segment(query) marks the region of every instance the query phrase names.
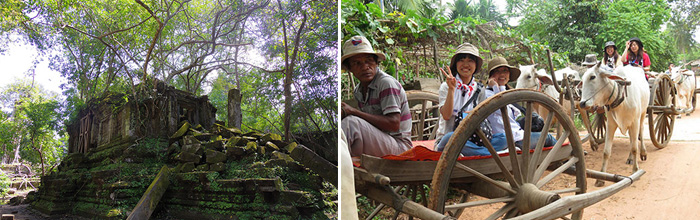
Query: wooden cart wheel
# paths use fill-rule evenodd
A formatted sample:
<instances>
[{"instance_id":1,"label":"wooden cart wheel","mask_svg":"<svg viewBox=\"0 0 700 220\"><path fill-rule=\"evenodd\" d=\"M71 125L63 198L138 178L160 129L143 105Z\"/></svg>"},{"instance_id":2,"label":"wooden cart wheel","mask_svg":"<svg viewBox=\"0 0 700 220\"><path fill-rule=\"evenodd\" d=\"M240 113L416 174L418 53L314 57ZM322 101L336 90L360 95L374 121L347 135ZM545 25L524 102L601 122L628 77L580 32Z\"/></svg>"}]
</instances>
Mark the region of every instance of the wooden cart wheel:
<instances>
[{"instance_id":1,"label":"wooden cart wheel","mask_svg":"<svg viewBox=\"0 0 700 220\"><path fill-rule=\"evenodd\" d=\"M488 219L507 218L533 211L572 193L581 194L586 192L586 182L585 165L582 145L572 119L564 113L561 106L543 93L525 89L516 89L500 93L479 104L466 119L462 121L449 141L437 165L431 184L431 190L429 198L429 208L441 213L457 208L477 206L492 204L502 204L501 208L492 214ZM503 113L508 112L506 105L517 102L525 102L526 115L530 115L533 110L533 104L538 104L547 108L549 112L545 117L545 123L542 136L546 136L554 117L563 125L562 135L552 149L548 151L547 157L543 155L544 138L540 138L533 152L523 151L521 155L516 154L515 144L510 128L505 126L509 152L508 160L502 161L493 148L489 141L484 141L484 145L490 152L501 173L487 175L456 161L469 136L474 132L484 137L478 125L488 117L491 113L499 110ZM500 190L486 200L446 205L447 191L451 183L456 179L451 178L454 167L474 175L485 188ZM548 184L552 179L561 175L563 171L571 167L575 167L575 186L568 188L557 188L552 184ZM530 141L530 117L525 116L527 119L523 143L526 147ZM582 210L567 210L573 219L581 219ZM554 162L554 155L561 154L565 155L563 160ZM496 175L507 181L496 180L490 177ZM568 139L571 148L561 146ZM480 194L475 190L469 193ZM547 168L554 170L546 173ZM455 187L461 183L452 183Z\"/></svg>"},{"instance_id":2,"label":"wooden cart wheel","mask_svg":"<svg viewBox=\"0 0 700 220\"><path fill-rule=\"evenodd\" d=\"M437 131L439 127L439 105L438 94L430 92L413 90L411 91L407 91L406 94L412 117L412 129L411 140L415 141L418 140L431 140L435 139Z\"/></svg>"},{"instance_id":3,"label":"wooden cart wheel","mask_svg":"<svg viewBox=\"0 0 700 220\"><path fill-rule=\"evenodd\" d=\"M650 103L647 109L647 115L650 132L650 138L655 147L660 149L666 147L671 138L675 121L675 114L672 112L675 110L676 100L676 91L673 82L667 74L662 74L657 76L651 89Z\"/></svg>"}]
</instances>

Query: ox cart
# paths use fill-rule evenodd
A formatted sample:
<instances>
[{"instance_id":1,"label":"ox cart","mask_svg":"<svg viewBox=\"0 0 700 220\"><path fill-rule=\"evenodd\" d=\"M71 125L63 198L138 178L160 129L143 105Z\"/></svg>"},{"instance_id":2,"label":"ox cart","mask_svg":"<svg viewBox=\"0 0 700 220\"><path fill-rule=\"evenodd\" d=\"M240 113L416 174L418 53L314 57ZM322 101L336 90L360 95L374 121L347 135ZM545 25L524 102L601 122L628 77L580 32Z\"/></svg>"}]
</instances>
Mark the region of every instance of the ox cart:
<instances>
[{"instance_id":1,"label":"ox cart","mask_svg":"<svg viewBox=\"0 0 700 220\"><path fill-rule=\"evenodd\" d=\"M693 110L680 110L676 108L677 98L677 91L674 83L669 74L662 73L651 76L649 80L650 95L649 104L647 108L647 115L650 138L654 146L660 149L666 147L672 136L676 117L674 116ZM597 150L599 144L604 142L606 131L606 117L601 107L598 111L588 111L580 108L579 105L581 92L577 86L580 81L574 80L574 76L568 75L561 80L561 85L554 83L556 90L560 93L559 102L570 102L580 114L583 123L588 132L586 136L582 138L582 142L589 141L592 149ZM551 74L555 83L557 80L555 74ZM574 118L573 111L569 117ZM550 57L550 68L552 66Z\"/></svg>"},{"instance_id":2,"label":"ox cart","mask_svg":"<svg viewBox=\"0 0 700 220\"><path fill-rule=\"evenodd\" d=\"M644 171L640 170L628 176L600 172L586 169L581 141L572 119L563 112L561 105L543 93L524 89L517 89L503 92L493 96L476 106L468 117L461 121L438 160L429 161L392 160L365 155L360 158L360 165L354 168L355 184L356 191L369 198L392 208L399 212L423 219L452 219L460 215L463 209L470 207L495 206L500 207L489 215L487 219L507 218L520 219L581 219L584 208L596 203L629 186L643 175ZM478 127L492 112L499 111L505 116L506 106L514 103L524 103L527 115L532 115L533 105L541 105L548 109L542 136L546 136L554 118L558 119L561 128L554 146L544 146L544 138L540 138L535 149L517 149L510 128L506 125L507 152L497 153ZM437 94L424 92L407 92L413 110L415 139L434 138L434 131L440 125L431 119L437 112ZM473 132L482 138L491 155L472 158L460 157L461 148ZM587 178L616 182L611 185L592 192L587 189ZM527 117L523 146L529 146L531 117ZM484 200L469 201L469 194L480 195ZM557 179L571 183L565 184L552 184Z\"/></svg>"}]
</instances>

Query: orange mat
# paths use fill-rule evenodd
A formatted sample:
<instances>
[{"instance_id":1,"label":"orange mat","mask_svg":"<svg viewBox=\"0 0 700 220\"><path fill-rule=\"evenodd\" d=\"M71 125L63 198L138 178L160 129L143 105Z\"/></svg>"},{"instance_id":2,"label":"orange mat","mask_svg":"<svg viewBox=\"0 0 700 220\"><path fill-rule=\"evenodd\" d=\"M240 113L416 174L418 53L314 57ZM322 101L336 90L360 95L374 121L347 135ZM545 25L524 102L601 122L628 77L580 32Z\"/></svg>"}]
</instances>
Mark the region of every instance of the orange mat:
<instances>
[{"instance_id":1,"label":"orange mat","mask_svg":"<svg viewBox=\"0 0 700 220\"><path fill-rule=\"evenodd\" d=\"M381 157L382 159L402 161L438 161L442 153L434 150L434 140L428 140L424 141L413 141L413 148L398 155L386 155ZM487 155L485 156L462 156L457 159L459 160L469 160L491 158L491 155ZM359 158L356 157L352 159L355 166L360 167ZM499 157L507 156L510 154L507 152L499 154ZM543 148L544 151L549 150L553 148L552 146L548 147ZM534 153L534 149L530 149L530 153ZM518 154L523 153L519 149L517 152ZM569 144L569 142L562 144L565 146Z\"/></svg>"},{"instance_id":2,"label":"orange mat","mask_svg":"<svg viewBox=\"0 0 700 220\"><path fill-rule=\"evenodd\" d=\"M435 150L434 140L428 140L424 141L413 141L413 145L414 147L409 150L398 155L387 155L380 158L391 160L408 161L438 161L442 152L436 151ZM491 158L491 155L487 155L483 156L463 156L458 158L458 160L465 160L478 159ZM499 154L499 156L506 156L510 154L507 152ZM543 150L550 150L552 146L543 148ZM531 149L530 152L534 154L534 149ZM516 153L523 153L520 150ZM568 142L563 145L568 145Z\"/></svg>"}]
</instances>

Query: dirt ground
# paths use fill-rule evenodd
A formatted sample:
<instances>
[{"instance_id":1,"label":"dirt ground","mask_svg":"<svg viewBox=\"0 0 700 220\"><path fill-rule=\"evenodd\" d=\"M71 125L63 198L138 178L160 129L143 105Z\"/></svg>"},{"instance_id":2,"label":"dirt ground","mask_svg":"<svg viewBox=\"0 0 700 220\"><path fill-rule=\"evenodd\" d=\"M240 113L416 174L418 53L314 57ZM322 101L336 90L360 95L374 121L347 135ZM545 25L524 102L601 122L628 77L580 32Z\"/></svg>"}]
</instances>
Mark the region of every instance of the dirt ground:
<instances>
[{"instance_id":1,"label":"dirt ground","mask_svg":"<svg viewBox=\"0 0 700 220\"><path fill-rule=\"evenodd\" d=\"M639 163L640 168L647 172L641 179L622 191L584 210L584 219L700 219L700 190L694 188L700 181L700 128L696 127L700 124L700 111L696 111L689 116L684 116L676 120L671 141L664 149L656 149L648 138L649 134L648 126L645 126L645 142L648 153L648 159ZM612 149L612 158L607 172L628 175L632 173L632 165L626 165L625 161L629 152L628 139L622 136L618 131ZM588 169L600 170L602 163L602 148L595 152L591 150L588 144L584 144L584 148L590 153L586 157L586 165ZM589 192L600 188L593 186L595 181L591 179L588 183Z\"/></svg>"},{"instance_id":2,"label":"dirt ground","mask_svg":"<svg viewBox=\"0 0 700 220\"><path fill-rule=\"evenodd\" d=\"M647 150L648 160L639 162L639 167L647 172L639 181L634 182L631 186L600 202L584 209L584 219L590 220L663 219L700 219L700 190L694 188L700 181L700 127L700 111L696 111L689 116L684 116L676 120L671 141L664 149L657 149L649 139L648 127L645 120L644 134ZM623 175L632 175L632 166L625 164L629 151L629 139L618 131L613 142L611 162L610 160L607 172ZM597 151L592 151L588 143L584 143L583 148L589 154L585 157L587 169L600 170L602 163L602 144ZM503 205L486 207L483 206L466 210L458 219L483 219ZM554 184L560 187L572 183L573 178L564 177L554 180ZM588 178L588 193L602 188L594 186L595 180ZM604 187L612 184L608 181Z\"/></svg>"}]
</instances>

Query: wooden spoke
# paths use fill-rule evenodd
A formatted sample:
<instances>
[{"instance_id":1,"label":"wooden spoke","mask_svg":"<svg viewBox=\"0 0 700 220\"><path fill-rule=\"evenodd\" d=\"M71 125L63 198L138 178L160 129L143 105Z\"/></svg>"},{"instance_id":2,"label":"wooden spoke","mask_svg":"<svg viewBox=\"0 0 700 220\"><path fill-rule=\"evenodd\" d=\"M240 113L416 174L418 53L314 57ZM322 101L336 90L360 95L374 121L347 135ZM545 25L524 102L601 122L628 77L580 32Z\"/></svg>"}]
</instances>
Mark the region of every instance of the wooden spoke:
<instances>
[{"instance_id":1,"label":"wooden spoke","mask_svg":"<svg viewBox=\"0 0 700 220\"><path fill-rule=\"evenodd\" d=\"M464 210L464 208L457 208L456 210L454 209L451 210L447 209L450 216L455 217L455 218L460 216ZM459 204L463 204L467 202L468 200L469 194L470 193L466 192L461 195L458 205Z\"/></svg>"},{"instance_id":2,"label":"wooden spoke","mask_svg":"<svg viewBox=\"0 0 700 220\"><path fill-rule=\"evenodd\" d=\"M488 177L481 173L460 163L456 163L456 167L465 171L475 176L480 179L485 181L498 187L512 194L517 194L517 192L511 188L506 187L500 184L495 180L489 177Z\"/></svg>"},{"instance_id":3,"label":"wooden spoke","mask_svg":"<svg viewBox=\"0 0 700 220\"><path fill-rule=\"evenodd\" d=\"M465 208L478 206L491 204L507 202L514 202L516 198L508 197L502 197L500 198L490 199L464 203L457 204L445 206L446 211L447 210L452 210Z\"/></svg>"},{"instance_id":4,"label":"wooden spoke","mask_svg":"<svg viewBox=\"0 0 700 220\"><path fill-rule=\"evenodd\" d=\"M532 159L529 164L529 171L528 176L532 177L534 174L534 172L537 167L537 161L539 161L540 156L541 156L546 138L541 138L543 137L547 137L549 132L548 133L550 126L551 126L554 113L550 111L547 116L545 122L543 129L533 154ZM531 178L531 180L536 180L533 178Z\"/></svg>"},{"instance_id":5,"label":"wooden spoke","mask_svg":"<svg viewBox=\"0 0 700 220\"><path fill-rule=\"evenodd\" d=\"M496 163L501 170L502 173L513 189L518 189L519 187L509 169L506 168L501 159L498 155L494 148L483 132L479 129L477 129L477 135L480 139L485 140L484 144L487 149L491 154Z\"/></svg>"},{"instance_id":6,"label":"wooden spoke","mask_svg":"<svg viewBox=\"0 0 700 220\"><path fill-rule=\"evenodd\" d=\"M516 208L515 204L513 203L509 203L505 205L488 217L485 219L489 220L493 220L497 219L507 213Z\"/></svg>"},{"instance_id":7,"label":"wooden spoke","mask_svg":"<svg viewBox=\"0 0 700 220\"><path fill-rule=\"evenodd\" d=\"M544 171L552 161L553 158L560 149L563 144L564 140L568 137L570 131L566 130L564 130L562 135L558 140L547 156L545 158L535 172L533 176L534 178L532 179L539 179L543 173Z\"/></svg>"},{"instance_id":8,"label":"wooden spoke","mask_svg":"<svg viewBox=\"0 0 700 220\"><path fill-rule=\"evenodd\" d=\"M526 102L525 123L525 129L523 143L522 148L523 166L521 167L524 178L524 182L529 183L533 181L528 174L528 167L530 159L530 144L532 121L532 111L533 109L532 102ZM545 139L547 138L540 137L540 139Z\"/></svg>"},{"instance_id":9,"label":"wooden spoke","mask_svg":"<svg viewBox=\"0 0 700 220\"><path fill-rule=\"evenodd\" d=\"M509 126L510 122L508 114L508 110L507 105L500 108L502 118L504 125L504 130L507 142L508 143L509 155L511 163L516 182L520 185L524 184L523 183L523 176L517 158L517 152L515 147L515 143L511 127Z\"/></svg>"},{"instance_id":10,"label":"wooden spoke","mask_svg":"<svg viewBox=\"0 0 700 220\"><path fill-rule=\"evenodd\" d=\"M579 161L579 158L575 157L572 157L565 163L556 169L540 180L535 185L539 188L540 188L550 181L555 177L560 174L568 168L575 164L575 163Z\"/></svg>"},{"instance_id":11,"label":"wooden spoke","mask_svg":"<svg viewBox=\"0 0 700 220\"><path fill-rule=\"evenodd\" d=\"M514 217L520 213L518 209L516 208L517 209L513 209L509 211L508 211L504 218L505 219L513 218Z\"/></svg>"}]
</instances>

